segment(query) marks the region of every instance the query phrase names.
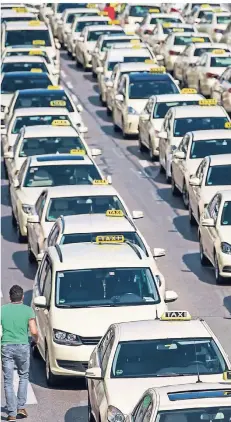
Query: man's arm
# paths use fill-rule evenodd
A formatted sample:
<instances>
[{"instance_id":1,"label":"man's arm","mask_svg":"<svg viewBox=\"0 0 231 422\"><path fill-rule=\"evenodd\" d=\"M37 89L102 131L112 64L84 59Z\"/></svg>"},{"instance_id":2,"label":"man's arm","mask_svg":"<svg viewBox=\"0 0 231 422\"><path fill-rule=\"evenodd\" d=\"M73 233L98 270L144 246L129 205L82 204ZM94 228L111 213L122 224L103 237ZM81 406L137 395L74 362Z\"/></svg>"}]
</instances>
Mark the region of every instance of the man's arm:
<instances>
[{"instance_id":1,"label":"man's arm","mask_svg":"<svg viewBox=\"0 0 231 422\"><path fill-rule=\"evenodd\" d=\"M29 320L29 327L31 334L34 339L34 340L37 344L38 340L38 332L36 322L34 318L33 318Z\"/></svg>"}]
</instances>

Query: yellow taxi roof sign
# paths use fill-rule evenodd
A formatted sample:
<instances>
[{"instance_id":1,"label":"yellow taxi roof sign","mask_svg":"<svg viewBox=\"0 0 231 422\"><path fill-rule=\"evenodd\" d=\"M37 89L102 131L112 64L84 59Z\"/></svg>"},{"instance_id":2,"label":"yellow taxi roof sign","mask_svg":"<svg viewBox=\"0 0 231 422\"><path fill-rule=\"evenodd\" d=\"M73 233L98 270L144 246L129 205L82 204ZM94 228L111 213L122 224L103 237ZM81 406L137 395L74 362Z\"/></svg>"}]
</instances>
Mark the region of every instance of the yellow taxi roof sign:
<instances>
[{"instance_id":1,"label":"yellow taxi roof sign","mask_svg":"<svg viewBox=\"0 0 231 422\"><path fill-rule=\"evenodd\" d=\"M111 21L107 23L110 25L120 25L120 21L118 20L111 20Z\"/></svg>"},{"instance_id":2,"label":"yellow taxi roof sign","mask_svg":"<svg viewBox=\"0 0 231 422\"><path fill-rule=\"evenodd\" d=\"M226 129L231 129L231 122L226 122L224 126Z\"/></svg>"},{"instance_id":3,"label":"yellow taxi roof sign","mask_svg":"<svg viewBox=\"0 0 231 422\"><path fill-rule=\"evenodd\" d=\"M216 106L217 104L217 100L215 99L201 99L203 100L199 100L199 105L202 106Z\"/></svg>"},{"instance_id":4,"label":"yellow taxi roof sign","mask_svg":"<svg viewBox=\"0 0 231 422\"><path fill-rule=\"evenodd\" d=\"M70 126L70 122L67 120L53 120L51 124L53 125L51 126Z\"/></svg>"},{"instance_id":5,"label":"yellow taxi roof sign","mask_svg":"<svg viewBox=\"0 0 231 422\"><path fill-rule=\"evenodd\" d=\"M208 4L203 4L202 3L201 8L209 8L212 7Z\"/></svg>"},{"instance_id":6,"label":"yellow taxi roof sign","mask_svg":"<svg viewBox=\"0 0 231 422\"><path fill-rule=\"evenodd\" d=\"M98 13L100 14L98 15L103 16L108 16L108 12L106 11L102 11Z\"/></svg>"},{"instance_id":7,"label":"yellow taxi roof sign","mask_svg":"<svg viewBox=\"0 0 231 422\"><path fill-rule=\"evenodd\" d=\"M140 44L140 39L136 38L138 39L131 39L130 42L132 44Z\"/></svg>"},{"instance_id":8,"label":"yellow taxi roof sign","mask_svg":"<svg viewBox=\"0 0 231 422\"><path fill-rule=\"evenodd\" d=\"M216 13L220 13L225 11L225 10L221 8L220 8L213 9L213 12Z\"/></svg>"},{"instance_id":9,"label":"yellow taxi roof sign","mask_svg":"<svg viewBox=\"0 0 231 422\"><path fill-rule=\"evenodd\" d=\"M214 49L213 51L212 49L212 54L224 54L227 52L223 49Z\"/></svg>"},{"instance_id":10,"label":"yellow taxi roof sign","mask_svg":"<svg viewBox=\"0 0 231 422\"><path fill-rule=\"evenodd\" d=\"M173 24L169 22L166 22L161 25L165 28L168 28L172 26Z\"/></svg>"},{"instance_id":11,"label":"yellow taxi roof sign","mask_svg":"<svg viewBox=\"0 0 231 422\"><path fill-rule=\"evenodd\" d=\"M37 73L42 73L42 69L38 68L31 68L30 72Z\"/></svg>"},{"instance_id":12,"label":"yellow taxi roof sign","mask_svg":"<svg viewBox=\"0 0 231 422\"><path fill-rule=\"evenodd\" d=\"M50 90L59 90L62 88L60 86L50 85L46 88Z\"/></svg>"},{"instance_id":13,"label":"yellow taxi roof sign","mask_svg":"<svg viewBox=\"0 0 231 422\"><path fill-rule=\"evenodd\" d=\"M192 40L193 43L196 43L205 42L205 39L200 37L193 37Z\"/></svg>"},{"instance_id":14,"label":"yellow taxi roof sign","mask_svg":"<svg viewBox=\"0 0 231 422\"><path fill-rule=\"evenodd\" d=\"M156 62L156 60L154 59L146 59L145 62L145 64L155 64Z\"/></svg>"},{"instance_id":15,"label":"yellow taxi roof sign","mask_svg":"<svg viewBox=\"0 0 231 422\"><path fill-rule=\"evenodd\" d=\"M188 311L166 311L161 317L160 319L164 321L190 321L191 319L191 317Z\"/></svg>"},{"instance_id":16,"label":"yellow taxi roof sign","mask_svg":"<svg viewBox=\"0 0 231 422\"><path fill-rule=\"evenodd\" d=\"M231 371L230 370L223 373L223 380L227 381L231 381Z\"/></svg>"},{"instance_id":17,"label":"yellow taxi roof sign","mask_svg":"<svg viewBox=\"0 0 231 422\"><path fill-rule=\"evenodd\" d=\"M66 105L66 101L62 100L54 100L50 101L50 106L53 107L65 107Z\"/></svg>"},{"instance_id":18,"label":"yellow taxi roof sign","mask_svg":"<svg viewBox=\"0 0 231 422\"><path fill-rule=\"evenodd\" d=\"M86 151L82 149L71 149L70 152L70 154L75 155L86 155Z\"/></svg>"},{"instance_id":19,"label":"yellow taxi roof sign","mask_svg":"<svg viewBox=\"0 0 231 422\"><path fill-rule=\"evenodd\" d=\"M183 94L197 94L197 90L193 88L185 88L181 90L180 93Z\"/></svg>"},{"instance_id":20,"label":"yellow taxi roof sign","mask_svg":"<svg viewBox=\"0 0 231 422\"><path fill-rule=\"evenodd\" d=\"M153 73L164 73L166 72L166 68L163 66L159 67L155 67L150 69L150 72Z\"/></svg>"},{"instance_id":21,"label":"yellow taxi roof sign","mask_svg":"<svg viewBox=\"0 0 231 422\"><path fill-rule=\"evenodd\" d=\"M87 8L96 8L96 4L87 4Z\"/></svg>"},{"instance_id":22,"label":"yellow taxi roof sign","mask_svg":"<svg viewBox=\"0 0 231 422\"><path fill-rule=\"evenodd\" d=\"M160 9L155 8L151 8L150 10L149 8L149 13L160 13Z\"/></svg>"},{"instance_id":23,"label":"yellow taxi roof sign","mask_svg":"<svg viewBox=\"0 0 231 422\"><path fill-rule=\"evenodd\" d=\"M42 23L38 20L32 20L28 22L29 26L38 26Z\"/></svg>"},{"instance_id":24,"label":"yellow taxi roof sign","mask_svg":"<svg viewBox=\"0 0 231 422\"><path fill-rule=\"evenodd\" d=\"M41 50L30 50L29 53L29 55L42 55L45 53Z\"/></svg>"},{"instance_id":25,"label":"yellow taxi roof sign","mask_svg":"<svg viewBox=\"0 0 231 422\"><path fill-rule=\"evenodd\" d=\"M108 185L109 184L108 180L104 179L100 180L95 179L94 181L93 179L93 185Z\"/></svg>"},{"instance_id":26,"label":"yellow taxi roof sign","mask_svg":"<svg viewBox=\"0 0 231 422\"><path fill-rule=\"evenodd\" d=\"M124 214L122 210L107 210L106 212L106 216L109 217L124 217Z\"/></svg>"},{"instance_id":27,"label":"yellow taxi roof sign","mask_svg":"<svg viewBox=\"0 0 231 422\"><path fill-rule=\"evenodd\" d=\"M175 28L177 27L173 28L173 32L184 32L185 29L183 28Z\"/></svg>"},{"instance_id":28,"label":"yellow taxi roof sign","mask_svg":"<svg viewBox=\"0 0 231 422\"><path fill-rule=\"evenodd\" d=\"M101 236L97 236L96 239L96 243L101 244L119 243L123 243L125 240L123 235L103 235Z\"/></svg>"},{"instance_id":29,"label":"yellow taxi roof sign","mask_svg":"<svg viewBox=\"0 0 231 422\"><path fill-rule=\"evenodd\" d=\"M32 43L34 45L45 45L45 41L43 40L33 40Z\"/></svg>"},{"instance_id":30,"label":"yellow taxi roof sign","mask_svg":"<svg viewBox=\"0 0 231 422\"><path fill-rule=\"evenodd\" d=\"M25 13L29 10L25 7L13 7L12 10L18 13Z\"/></svg>"},{"instance_id":31,"label":"yellow taxi roof sign","mask_svg":"<svg viewBox=\"0 0 231 422\"><path fill-rule=\"evenodd\" d=\"M130 35L131 36L135 35L135 32L129 31L125 31L125 34L129 36Z\"/></svg>"}]
</instances>

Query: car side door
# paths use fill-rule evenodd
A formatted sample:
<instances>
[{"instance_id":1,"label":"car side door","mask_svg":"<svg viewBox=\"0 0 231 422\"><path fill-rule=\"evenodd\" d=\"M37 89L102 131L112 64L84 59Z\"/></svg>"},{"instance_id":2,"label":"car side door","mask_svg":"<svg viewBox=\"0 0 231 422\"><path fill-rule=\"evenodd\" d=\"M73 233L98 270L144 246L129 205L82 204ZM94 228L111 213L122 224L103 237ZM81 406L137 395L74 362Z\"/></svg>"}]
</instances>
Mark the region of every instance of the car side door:
<instances>
[{"instance_id":1,"label":"car side door","mask_svg":"<svg viewBox=\"0 0 231 422\"><path fill-rule=\"evenodd\" d=\"M42 192L37 201L35 205L35 211L39 218L39 222L37 223L28 223L28 229L30 241L30 246L33 253L36 257L43 249L44 251L44 235L45 237L44 230L42 224L42 217L47 197L47 191L43 191L45 192Z\"/></svg>"},{"instance_id":2,"label":"car side door","mask_svg":"<svg viewBox=\"0 0 231 422\"><path fill-rule=\"evenodd\" d=\"M174 175L175 179L175 182L177 186L180 190L182 192L184 184L186 183L185 178L185 174L187 170L187 152L190 140L190 135L186 134L180 144L178 150L179 151L183 152L185 156L185 158L181 159L174 158L173 162L172 163L172 167L175 163Z\"/></svg>"}]
</instances>

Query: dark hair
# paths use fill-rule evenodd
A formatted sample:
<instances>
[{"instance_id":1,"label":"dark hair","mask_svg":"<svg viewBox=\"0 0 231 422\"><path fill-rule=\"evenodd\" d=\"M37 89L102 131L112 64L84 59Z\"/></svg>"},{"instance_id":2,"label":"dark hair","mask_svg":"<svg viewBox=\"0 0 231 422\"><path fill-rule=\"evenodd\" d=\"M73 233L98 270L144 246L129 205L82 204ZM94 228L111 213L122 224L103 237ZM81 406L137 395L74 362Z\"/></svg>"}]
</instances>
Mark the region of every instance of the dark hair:
<instances>
[{"instance_id":1,"label":"dark hair","mask_svg":"<svg viewBox=\"0 0 231 422\"><path fill-rule=\"evenodd\" d=\"M110 3L106 3L106 7L110 7Z\"/></svg>"},{"instance_id":2,"label":"dark hair","mask_svg":"<svg viewBox=\"0 0 231 422\"><path fill-rule=\"evenodd\" d=\"M10 290L9 293L11 302L20 302L22 300L23 296L23 291L22 287L21 287L18 285L13 285Z\"/></svg>"}]
</instances>

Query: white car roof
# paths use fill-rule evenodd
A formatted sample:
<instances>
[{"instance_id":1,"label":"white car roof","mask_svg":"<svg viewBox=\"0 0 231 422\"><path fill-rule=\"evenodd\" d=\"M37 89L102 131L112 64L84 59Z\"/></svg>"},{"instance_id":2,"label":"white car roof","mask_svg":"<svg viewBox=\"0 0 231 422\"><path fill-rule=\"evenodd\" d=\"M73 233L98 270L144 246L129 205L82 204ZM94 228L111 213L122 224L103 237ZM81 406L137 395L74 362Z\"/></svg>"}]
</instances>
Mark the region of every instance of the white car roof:
<instances>
[{"instance_id":1,"label":"white car roof","mask_svg":"<svg viewBox=\"0 0 231 422\"><path fill-rule=\"evenodd\" d=\"M52 191L49 191L49 189L44 189L43 191L47 190L48 192L48 197L51 198L61 198L70 197L93 196L115 196L119 197L119 195L115 188L110 185L74 185L70 186L65 186L65 189L61 186L52 187Z\"/></svg>"},{"instance_id":2,"label":"white car roof","mask_svg":"<svg viewBox=\"0 0 231 422\"><path fill-rule=\"evenodd\" d=\"M231 165L231 154L222 154L220 155L214 155L210 156L210 166L225 165Z\"/></svg>"},{"instance_id":3,"label":"white car roof","mask_svg":"<svg viewBox=\"0 0 231 422\"><path fill-rule=\"evenodd\" d=\"M138 39L139 41L140 37L139 36L135 34L136 35L128 35L125 34L117 36L118 44L120 39L128 39L128 41L131 40L136 39L136 40ZM114 40L115 38L115 36L113 35L101 35L100 37L100 41L110 40Z\"/></svg>"},{"instance_id":4,"label":"white car roof","mask_svg":"<svg viewBox=\"0 0 231 422\"><path fill-rule=\"evenodd\" d=\"M74 165L86 165L84 164L92 165L96 166L95 165L91 159L86 155L78 156L80 155L62 154L46 154L48 155L43 155L27 157L30 164L29 166L31 167L36 166L36 167L43 166L56 165L56 166L65 164Z\"/></svg>"},{"instance_id":5,"label":"white car roof","mask_svg":"<svg viewBox=\"0 0 231 422\"><path fill-rule=\"evenodd\" d=\"M55 247L48 248L51 259L55 260L56 264L57 270L61 270L93 268L125 268L134 267L138 268L142 267L150 268L150 258L147 258L142 249L137 246L132 247L126 243L114 244L104 244L100 245L95 243L82 243L78 244L68 244L59 246L62 256L62 262L60 262L59 256Z\"/></svg>"},{"instance_id":6,"label":"white car roof","mask_svg":"<svg viewBox=\"0 0 231 422\"><path fill-rule=\"evenodd\" d=\"M43 107L45 108L39 107L34 107L30 108L27 108L15 109L14 114L14 116L25 116L44 115L69 115L69 111L66 108L62 107L63 108L55 107L56 108L50 107Z\"/></svg>"},{"instance_id":7,"label":"white car roof","mask_svg":"<svg viewBox=\"0 0 231 422\"><path fill-rule=\"evenodd\" d=\"M24 62L31 63L42 63L46 62L45 58L41 56L10 56L4 58L2 63L16 63L14 62L21 63L19 62L24 63Z\"/></svg>"},{"instance_id":8,"label":"white car roof","mask_svg":"<svg viewBox=\"0 0 231 422\"><path fill-rule=\"evenodd\" d=\"M98 12L99 10L95 8L73 8L71 9L66 9L63 13L67 12L66 11L73 13L82 13L87 12L85 13L92 12Z\"/></svg>"},{"instance_id":9,"label":"white car roof","mask_svg":"<svg viewBox=\"0 0 231 422\"><path fill-rule=\"evenodd\" d=\"M19 13L13 10L7 9L3 9L1 12L1 16L2 18L9 17L18 17L20 21L20 18L28 17L29 18L31 17L36 19L36 17L35 13L31 12L25 12Z\"/></svg>"},{"instance_id":10,"label":"white car roof","mask_svg":"<svg viewBox=\"0 0 231 422\"><path fill-rule=\"evenodd\" d=\"M220 106L207 106L191 105L193 106L179 107L172 107L171 110L173 111L175 118L179 118L200 117L225 117L227 116L225 110Z\"/></svg>"},{"instance_id":11,"label":"white car roof","mask_svg":"<svg viewBox=\"0 0 231 422\"><path fill-rule=\"evenodd\" d=\"M18 21L20 22L5 22L6 30L6 31L21 30L44 30L48 31L48 27L47 26L44 22L40 21L39 20L40 24L35 26L31 25L30 22Z\"/></svg>"},{"instance_id":12,"label":"white car roof","mask_svg":"<svg viewBox=\"0 0 231 422\"><path fill-rule=\"evenodd\" d=\"M46 126L41 125L35 126L26 126L25 128L25 132L24 137L30 138L45 137L67 137L74 136L79 137L79 135L75 128L71 126L54 126L50 125Z\"/></svg>"},{"instance_id":13,"label":"white car roof","mask_svg":"<svg viewBox=\"0 0 231 422\"><path fill-rule=\"evenodd\" d=\"M121 59L124 57L134 57L132 56L141 57L146 57L148 53L150 57L150 50L149 52L148 48L134 49L131 48L131 50L127 48L122 48L118 50L109 50L107 56L107 61L119 59Z\"/></svg>"},{"instance_id":14,"label":"white car roof","mask_svg":"<svg viewBox=\"0 0 231 422\"><path fill-rule=\"evenodd\" d=\"M110 21L110 19L106 16L91 16L93 17L89 16L81 16L83 17L78 17L78 22L80 22L97 21L101 22ZM91 26L92 28L92 25Z\"/></svg>"},{"instance_id":15,"label":"white car roof","mask_svg":"<svg viewBox=\"0 0 231 422\"><path fill-rule=\"evenodd\" d=\"M181 18L183 22L183 19L179 12L178 14L177 12L173 13L171 11L171 16L169 16L169 13L149 13L149 18L150 20L154 17L168 18L171 17ZM160 6L156 6L156 7L160 7L161 5ZM152 7L155 8L155 6Z\"/></svg>"},{"instance_id":16,"label":"white car roof","mask_svg":"<svg viewBox=\"0 0 231 422\"><path fill-rule=\"evenodd\" d=\"M147 70L148 71L152 68L156 66L156 64L155 63L151 64L143 63L137 63L133 62L135 63L118 63L118 69L122 72L126 72L135 71L140 72L138 71L143 71ZM155 58L154 58L150 60L153 60L154 62Z\"/></svg>"},{"instance_id":17,"label":"white car roof","mask_svg":"<svg viewBox=\"0 0 231 422\"><path fill-rule=\"evenodd\" d=\"M91 25L87 27L86 26L86 31L89 32L93 31L104 30L106 31L110 29L121 31L124 29L120 26L116 25ZM88 19L89 21L89 16Z\"/></svg>"},{"instance_id":18,"label":"white car roof","mask_svg":"<svg viewBox=\"0 0 231 422\"><path fill-rule=\"evenodd\" d=\"M231 189L229 190L221 190L217 192L220 193L222 196L223 201L231 201Z\"/></svg>"},{"instance_id":19,"label":"white car roof","mask_svg":"<svg viewBox=\"0 0 231 422\"><path fill-rule=\"evenodd\" d=\"M136 231L133 225L129 221L126 217L109 217L105 215L101 214L87 214L85 215L81 215L67 216L63 217L64 225L64 234L75 233L91 233L117 232L122 234L122 232L134 232Z\"/></svg>"},{"instance_id":20,"label":"white car roof","mask_svg":"<svg viewBox=\"0 0 231 422\"><path fill-rule=\"evenodd\" d=\"M193 137L193 141L211 139L223 139L223 138L227 139L231 139L231 131L226 129L218 129L216 130L208 130L192 131L191 133Z\"/></svg>"},{"instance_id":21,"label":"white car roof","mask_svg":"<svg viewBox=\"0 0 231 422\"><path fill-rule=\"evenodd\" d=\"M165 94L161 95L154 95L150 97L155 99L157 103L159 103L171 101L182 101L182 102L186 100L197 101L198 101L204 98L201 94Z\"/></svg>"},{"instance_id":22,"label":"white car roof","mask_svg":"<svg viewBox=\"0 0 231 422\"><path fill-rule=\"evenodd\" d=\"M211 337L211 334L201 320L197 319L188 321L166 321L156 320L152 320L131 322L127 322L115 324L118 328L119 332L119 341L131 341L136 340L180 338L199 338Z\"/></svg>"}]
</instances>

